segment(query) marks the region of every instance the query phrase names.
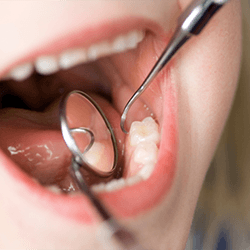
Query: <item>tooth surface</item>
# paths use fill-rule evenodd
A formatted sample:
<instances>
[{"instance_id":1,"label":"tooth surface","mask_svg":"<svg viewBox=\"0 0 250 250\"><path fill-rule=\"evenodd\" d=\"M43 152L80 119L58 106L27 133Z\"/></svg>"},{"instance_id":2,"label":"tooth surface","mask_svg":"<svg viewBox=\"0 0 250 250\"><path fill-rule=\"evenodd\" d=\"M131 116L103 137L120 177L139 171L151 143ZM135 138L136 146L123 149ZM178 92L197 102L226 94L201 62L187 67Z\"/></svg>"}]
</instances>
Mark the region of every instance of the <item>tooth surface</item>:
<instances>
[{"instance_id":1,"label":"tooth surface","mask_svg":"<svg viewBox=\"0 0 250 250\"><path fill-rule=\"evenodd\" d=\"M125 186L125 180L122 178L118 180L115 180L115 179L110 182L107 183L105 187L105 191L109 192L119 189L124 186Z\"/></svg>"},{"instance_id":2,"label":"tooth surface","mask_svg":"<svg viewBox=\"0 0 250 250\"><path fill-rule=\"evenodd\" d=\"M106 184L105 183L101 183L97 185L94 185L91 187L92 191L97 192L101 192L105 190L105 186Z\"/></svg>"},{"instance_id":3,"label":"tooth surface","mask_svg":"<svg viewBox=\"0 0 250 250\"><path fill-rule=\"evenodd\" d=\"M88 151L84 154L85 158L90 165L96 166L101 160L104 155L105 151L105 147L102 143L98 142L94 142L94 143L90 149L89 151Z\"/></svg>"},{"instance_id":4,"label":"tooth surface","mask_svg":"<svg viewBox=\"0 0 250 250\"><path fill-rule=\"evenodd\" d=\"M134 153L134 161L137 163L142 164L146 164L151 162L154 163L157 161L158 149L158 148L154 142L142 142L136 146Z\"/></svg>"},{"instance_id":5,"label":"tooth surface","mask_svg":"<svg viewBox=\"0 0 250 250\"><path fill-rule=\"evenodd\" d=\"M136 47L137 45L141 40L141 33L143 32L134 31L132 32L131 32L127 35L126 42L126 47L131 49Z\"/></svg>"},{"instance_id":6,"label":"tooth surface","mask_svg":"<svg viewBox=\"0 0 250 250\"><path fill-rule=\"evenodd\" d=\"M60 68L65 69L67 69L77 65L81 63L83 63L87 61L87 55L86 50L82 48L77 48L79 49L69 50L64 52L60 54L59 59L59 64Z\"/></svg>"},{"instance_id":7,"label":"tooth surface","mask_svg":"<svg viewBox=\"0 0 250 250\"><path fill-rule=\"evenodd\" d=\"M113 48L114 52L121 52L125 51L126 47L126 41L124 36L120 36L118 37L114 40L112 48Z\"/></svg>"},{"instance_id":8,"label":"tooth surface","mask_svg":"<svg viewBox=\"0 0 250 250\"><path fill-rule=\"evenodd\" d=\"M138 175L142 177L143 180L147 180L150 176L153 171L154 167L154 163L147 163L149 164L145 164L141 170L139 171Z\"/></svg>"},{"instance_id":9,"label":"tooth surface","mask_svg":"<svg viewBox=\"0 0 250 250\"><path fill-rule=\"evenodd\" d=\"M112 48L108 42L104 42L97 44L93 45L88 49L87 56L89 60L96 60L96 59L113 53Z\"/></svg>"},{"instance_id":10,"label":"tooth surface","mask_svg":"<svg viewBox=\"0 0 250 250\"><path fill-rule=\"evenodd\" d=\"M157 124L152 117L146 117L142 122L138 122L138 121L132 123L129 134L130 140L130 144L133 146L135 146L142 142L147 141L154 142L157 144L159 143L160 135L158 131L158 126Z\"/></svg>"},{"instance_id":11,"label":"tooth surface","mask_svg":"<svg viewBox=\"0 0 250 250\"><path fill-rule=\"evenodd\" d=\"M142 179L142 177L141 176L137 174L137 175L132 176L127 179L126 180L126 184L129 186L131 186L135 184L140 182Z\"/></svg>"},{"instance_id":12,"label":"tooth surface","mask_svg":"<svg viewBox=\"0 0 250 250\"><path fill-rule=\"evenodd\" d=\"M38 73L45 75L51 74L57 72L59 70L59 66L57 57L55 56L41 56L40 58L39 56L35 62L35 67Z\"/></svg>"},{"instance_id":13,"label":"tooth surface","mask_svg":"<svg viewBox=\"0 0 250 250\"><path fill-rule=\"evenodd\" d=\"M47 186L46 188L54 193L59 194L61 194L62 193L60 188L59 187L55 185L50 185L52 186Z\"/></svg>"},{"instance_id":14,"label":"tooth surface","mask_svg":"<svg viewBox=\"0 0 250 250\"><path fill-rule=\"evenodd\" d=\"M32 63L28 62L30 63L25 63L15 67L9 72L8 76L14 80L19 81L25 80L26 79L31 75L33 71L33 67Z\"/></svg>"}]
</instances>

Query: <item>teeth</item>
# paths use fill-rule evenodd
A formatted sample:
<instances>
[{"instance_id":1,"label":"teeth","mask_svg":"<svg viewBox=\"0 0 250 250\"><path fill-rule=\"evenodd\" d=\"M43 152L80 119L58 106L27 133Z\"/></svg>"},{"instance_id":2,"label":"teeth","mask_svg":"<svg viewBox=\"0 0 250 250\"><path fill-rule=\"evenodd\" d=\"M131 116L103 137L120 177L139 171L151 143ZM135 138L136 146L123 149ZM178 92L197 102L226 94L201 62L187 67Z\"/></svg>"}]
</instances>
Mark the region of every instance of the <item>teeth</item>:
<instances>
[{"instance_id":1,"label":"teeth","mask_svg":"<svg viewBox=\"0 0 250 250\"><path fill-rule=\"evenodd\" d=\"M114 42L113 45L113 50L116 52L123 52L126 48L126 42L124 37L120 36L121 37L117 37Z\"/></svg>"},{"instance_id":2,"label":"teeth","mask_svg":"<svg viewBox=\"0 0 250 250\"><path fill-rule=\"evenodd\" d=\"M133 122L130 129L129 138L130 144L132 144L134 149L133 156L132 165L131 167L138 165L137 169L128 170L132 173L136 172L131 176L125 179L113 180L107 184L103 183L96 185L92 186L92 190L97 193L102 192L111 192L122 188L127 186L131 186L142 181L143 180L147 180L153 172L156 161L157 163L158 149L157 144L159 143L160 135L158 131L158 126L154 119L150 117L146 117L142 122Z\"/></svg>"},{"instance_id":3,"label":"teeth","mask_svg":"<svg viewBox=\"0 0 250 250\"><path fill-rule=\"evenodd\" d=\"M94 44L88 48L77 48L64 51L58 55L41 56L36 59L34 63L30 62L17 66L6 75L2 80L5 78L8 79L9 77L15 80L20 81L26 79L32 74L34 66L38 73L45 75L51 74L55 73L61 69L68 69L79 64L89 62L98 59L98 58L131 49L135 48L138 44L138 43L142 41L144 37L144 31L132 31L124 35L119 36L114 39L110 41L103 41L99 43Z\"/></svg>"},{"instance_id":4,"label":"teeth","mask_svg":"<svg viewBox=\"0 0 250 250\"><path fill-rule=\"evenodd\" d=\"M61 54L59 58L59 65L61 69L67 69L82 63L85 63L87 60L87 54L85 49L81 48L77 49L71 50L69 50L62 53Z\"/></svg>"},{"instance_id":5,"label":"teeth","mask_svg":"<svg viewBox=\"0 0 250 250\"><path fill-rule=\"evenodd\" d=\"M129 186L136 185L134 184L138 183L142 181L142 177L139 175L135 175L133 176L132 176L126 180L126 184Z\"/></svg>"},{"instance_id":6,"label":"teeth","mask_svg":"<svg viewBox=\"0 0 250 250\"><path fill-rule=\"evenodd\" d=\"M16 67L9 72L8 76L14 80L19 81L25 80L26 79L31 75L33 71L33 67L32 63L25 63L23 64L22 64Z\"/></svg>"},{"instance_id":7,"label":"teeth","mask_svg":"<svg viewBox=\"0 0 250 250\"><path fill-rule=\"evenodd\" d=\"M88 163L92 165L92 166L96 166L101 161L103 156L104 156L105 152L105 148L104 144L103 144L99 142L94 142L94 143L88 152L87 151L84 155Z\"/></svg>"},{"instance_id":8,"label":"teeth","mask_svg":"<svg viewBox=\"0 0 250 250\"><path fill-rule=\"evenodd\" d=\"M94 45L91 46L88 50L87 55L89 60L92 61L93 61L99 58L113 53L111 45L107 42L102 42L102 43Z\"/></svg>"},{"instance_id":9,"label":"teeth","mask_svg":"<svg viewBox=\"0 0 250 250\"><path fill-rule=\"evenodd\" d=\"M95 193L106 192L112 192L116 190L118 190L126 186L130 186L134 185L140 182L144 178L139 175L135 175L127 179L119 178L121 179L114 179L111 181L105 184L106 183L102 183L95 185L94 185L91 187L92 191L97 192Z\"/></svg>"},{"instance_id":10,"label":"teeth","mask_svg":"<svg viewBox=\"0 0 250 250\"><path fill-rule=\"evenodd\" d=\"M123 187L124 187L125 183L125 179L121 178L122 179L114 180L113 180L106 184L105 189L105 191L109 192L112 191L119 189Z\"/></svg>"},{"instance_id":11,"label":"teeth","mask_svg":"<svg viewBox=\"0 0 250 250\"><path fill-rule=\"evenodd\" d=\"M49 186L45 187L52 192L56 194L61 194L61 190L58 186L54 185Z\"/></svg>"},{"instance_id":12,"label":"teeth","mask_svg":"<svg viewBox=\"0 0 250 250\"><path fill-rule=\"evenodd\" d=\"M59 66L58 61L56 56L41 56L40 58L39 56L35 62L35 67L37 72L44 75L48 75L57 72L59 70Z\"/></svg>"},{"instance_id":13,"label":"teeth","mask_svg":"<svg viewBox=\"0 0 250 250\"><path fill-rule=\"evenodd\" d=\"M151 163L155 164L157 159L158 152L158 148L154 142L143 142L139 144L138 144L134 152L134 161L137 163L142 164L146 164Z\"/></svg>"},{"instance_id":14,"label":"teeth","mask_svg":"<svg viewBox=\"0 0 250 250\"><path fill-rule=\"evenodd\" d=\"M141 178L144 180L147 180L150 176L154 169L154 163L147 163L147 165L146 163L140 171L139 171L138 175L142 177Z\"/></svg>"},{"instance_id":15,"label":"teeth","mask_svg":"<svg viewBox=\"0 0 250 250\"><path fill-rule=\"evenodd\" d=\"M143 32L139 32L133 31L135 32L132 32L127 35L127 39L126 44L127 48L128 48L132 49L136 47L139 42L142 41L143 37L144 37Z\"/></svg>"},{"instance_id":16,"label":"teeth","mask_svg":"<svg viewBox=\"0 0 250 250\"><path fill-rule=\"evenodd\" d=\"M133 122L131 126L130 133L129 131L130 137L130 142L131 146L135 146L141 143L141 142L145 142L150 141L148 142L153 142L156 144L158 144L160 139L160 136L158 130L158 126L157 124L152 117L147 117L141 122Z\"/></svg>"}]
</instances>

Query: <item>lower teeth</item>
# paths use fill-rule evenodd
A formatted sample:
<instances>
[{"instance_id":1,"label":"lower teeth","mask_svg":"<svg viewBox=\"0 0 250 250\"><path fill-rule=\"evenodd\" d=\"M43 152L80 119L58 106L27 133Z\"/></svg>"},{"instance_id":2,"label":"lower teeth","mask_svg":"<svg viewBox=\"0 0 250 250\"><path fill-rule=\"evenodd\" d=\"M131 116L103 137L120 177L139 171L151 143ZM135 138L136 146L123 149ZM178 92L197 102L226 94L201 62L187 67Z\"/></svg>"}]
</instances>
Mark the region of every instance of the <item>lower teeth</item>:
<instances>
[{"instance_id":1,"label":"lower teeth","mask_svg":"<svg viewBox=\"0 0 250 250\"><path fill-rule=\"evenodd\" d=\"M147 117L141 122L135 121L137 122L132 123L129 135L127 141L127 146L128 148L126 157L129 159L131 158L130 162L126 164L131 166L126 170L125 168L125 175L126 179L122 178L117 180L115 179L108 183L101 183L97 185L92 185L92 190L95 192L110 192L121 189L126 186L130 186L142 181L143 180L147 180L151 175L153 171L156 161L157 161L159 140L160 136L157 123L151 117Z\"/></svg>"},{"instance_id":2,"label":"lower teeth","mask_svg":"<svg viewBox=\"0 0 250 250\"><path fill-rule=\"evenodd\" d=\"M127 152L127 157L131 158L130 163L126 164L130 165L129 170L125 172L125 178L115 179L107 183L100 183L96 185L91 186L92 191L96 193L107 192L112 192L118 190L127 186L131 186L148 179L151 175L154 169L155 164L157 160L158 152L158 146L160 135L158 129L158 124L151 117L147 117L141 122L134 122L131 127L129 135L127 139L127 146L130 150L130 152ZM52 185L47 187L50 191L57 194L66 193L72 194L76 193L76 190L70 188L70 187L62 189L56 185Z\"/></svg>"}]
</instances>

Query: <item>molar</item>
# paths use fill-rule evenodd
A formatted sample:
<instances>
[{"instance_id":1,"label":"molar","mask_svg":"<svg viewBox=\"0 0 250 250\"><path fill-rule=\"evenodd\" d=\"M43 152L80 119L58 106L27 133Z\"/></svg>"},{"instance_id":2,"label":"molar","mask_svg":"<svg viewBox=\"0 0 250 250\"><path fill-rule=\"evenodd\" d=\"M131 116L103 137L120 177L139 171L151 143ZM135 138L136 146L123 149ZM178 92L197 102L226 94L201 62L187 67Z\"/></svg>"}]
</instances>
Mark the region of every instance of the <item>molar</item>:
<instances>
[{"instance_id":1,"label":"molar","mask_svg":"<svg viewBox=\"0 0 250 250\"><path fill-rule=\"evenodd\" d=\"M135 146L141 143L142 142L150 141L151 142L155 142L155 144L158 144L160 139L160 135L158 131L158 125L154 120L152 117L146 117L142 122L138 122L138 121L132 123L129 134L131 147L132 146Z\"/></svg>"},{"instance_id":2,"label":"molar","mask_svg":"<svg viewBox=\"0 0 250 250\"><path fill-rule=\"evenodd\" d=\"M133 151L132 159L130 163L129 169L126 169L128 173L125 173L126 179L113 180L107 184L103 183L96 185L92 186L92 190L97 193L104 192L111 192L125 187L134 185L144 180L147 180L151 175L154 169L154 167L157 161L158 151L157 145L160 139L160 135L158 129L158 125L152 117L147 117L141 122L133 122L131 126L128 141L133 143L132 149Z\"/></svg>"}]
</instances>

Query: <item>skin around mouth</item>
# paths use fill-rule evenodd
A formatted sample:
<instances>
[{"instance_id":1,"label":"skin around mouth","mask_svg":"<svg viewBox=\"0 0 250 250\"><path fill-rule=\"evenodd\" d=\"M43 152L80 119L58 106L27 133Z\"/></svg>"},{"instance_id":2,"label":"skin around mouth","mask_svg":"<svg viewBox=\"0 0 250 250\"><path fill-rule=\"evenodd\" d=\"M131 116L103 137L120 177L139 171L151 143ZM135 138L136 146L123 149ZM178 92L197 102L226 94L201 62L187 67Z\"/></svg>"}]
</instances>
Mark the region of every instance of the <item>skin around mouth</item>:
<instances>
[{"instance_id":1,"label":"skin around mouth","mask_svg":"<svg viewBox=\"0 0 250 250\"><path fill-rule=\"evenodd\" d=\"M112 192L101 192L97 195L114 216L137 236L140 242L150 249L184 249L195 205L204 176L211 160L228 112L236 85L240 51L239 18L239 3L232 1L211 23L203 34L188 44L164 70L136 104L134 109L128 118L128 126L136 119L142 120L148 113L141 114L138 110L144 110L145 103L159 125L161 136L158 158L152 174L148 179ZM24 15L29 13L30 18L39 22L39 29L32 25L36 21L26 23L25 29L35 39L27 39L26 35L18 37L18 32L3 32L6 38L1 44L6 50L1 51L0 71L2 76L18 64L32 60L41 55L55 54L69 47L86 46L131 30L142 30L146 32L145 38L136 49L104 58L83 66L96 70L103 80L102 85L96 84L95 88L102 86L112 94L112 106L99 96L95 97L108 116L116 133L117 141L126 141L119 127L121 112L130 96L142 82L167 43L180 12L186 5L188 1L166 1L164 12L160 2L147 1L146 7L130 8L137 11L125 16L127 9L120 6L123 1L107 1L108 5L103 5L101 0L96 6L95 1L87 1L76 3L68 2L63 5L50 4L27 6ZM86 196L58 194L49 190L35 181L13 161L10 154L23 149L11 148L7 151L8 134L12 133L26 142L42 140L43 144L51 137L53 144L45 144L66 158L55 159L44 178L44 186L53 167L61 168L61 176L65 174L62 160L67 166L70 156L54 121L43 117L57 117L53 108L44 111L48 116L31 115L24 112L18 123L20 130L16 129L15 122L7 119L0 133L7 139L1 142L6 149L0 152L0 198L2 202L0 209L0 219L4 227L0 228L0 246L4 248L69 249L102 249L106 246L97 235L101 219ZM69 91L76 89L83 90L82 81L71 69L47 77L53 84L48 87L45 80L36 85L27 80L23 84L8 82L8 87L15 93L23 93L23 98L27 104L38 110L45 107L59 96L60 90ZM84 87L88 86L87 91L92 91L93 82L85 74ZM17 22L13 30L22 30L22 23ZM37 105L35 100L45 100L46 105ZM110 13L110 6L117 7L114 15ZM48 153L45 146L39 154ZM7 15L4 23L12 23ZM48 17L39 19L40 12ZM65 13L69 13L69 19L65 20ZM8 50L9 44L13 45L12 51ZM7 110L7 118L13 111ZM59 85L56 77L61 76ZM61 184L70 187L69 182ZM71 82L73 74L75 85ZM4 128L10 132L4 134ZM152 2L155 9L151 11ZM34 130L24 129L28 126ZM123 5L128 7L128 1ZM52 16L57 18L55 23Z\"/></svg>"}]
</instances>

